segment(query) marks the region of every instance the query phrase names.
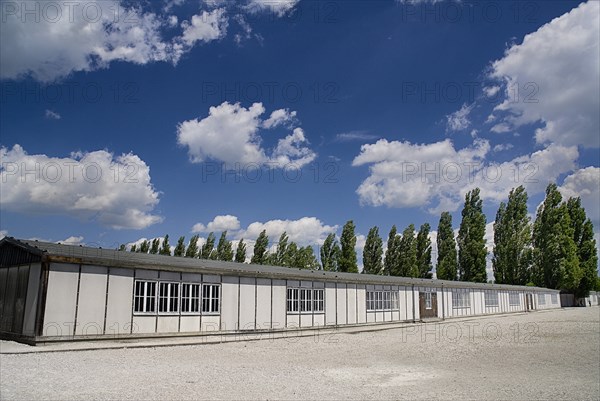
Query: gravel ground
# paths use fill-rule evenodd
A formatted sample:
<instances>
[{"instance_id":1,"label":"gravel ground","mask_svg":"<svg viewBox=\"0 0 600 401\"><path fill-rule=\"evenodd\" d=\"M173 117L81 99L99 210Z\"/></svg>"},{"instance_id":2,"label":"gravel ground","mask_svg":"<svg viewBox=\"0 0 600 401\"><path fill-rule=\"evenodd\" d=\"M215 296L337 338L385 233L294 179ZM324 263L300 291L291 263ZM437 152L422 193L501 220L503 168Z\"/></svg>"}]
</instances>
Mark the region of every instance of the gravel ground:
<instances>
[{"instance_id":1,"label":"gravel ground","mask_svg":"<svg viewBox=\"0 0 600 401\"><path fill-rule=\"evenodd\" d=\"M45 353L17 355L0 355L0 399L7 399L250 399L572 399L600 400L600 308L588 308L553 310L527 314L498 316L412 326L407 328L350 334L322 332L320 336L191 346Z\"/></svg>"}]
</instances>

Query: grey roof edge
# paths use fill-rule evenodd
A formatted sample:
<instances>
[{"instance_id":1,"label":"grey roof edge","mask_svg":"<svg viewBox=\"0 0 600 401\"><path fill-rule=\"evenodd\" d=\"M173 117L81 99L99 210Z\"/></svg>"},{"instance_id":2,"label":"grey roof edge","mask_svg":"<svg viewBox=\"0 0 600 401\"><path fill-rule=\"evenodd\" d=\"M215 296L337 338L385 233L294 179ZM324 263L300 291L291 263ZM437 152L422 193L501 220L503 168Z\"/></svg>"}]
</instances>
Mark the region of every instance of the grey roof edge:
<instances>
[{"instance_id":1,"label":"grey roof edge","mask_svg":"<svg viewBox=\"0 0 600 401\"><path fill-rule=\"evenodd\" d=\"M539 287L522 286L427 279L325 271L319 270L307 270L283 267L218 261L162 255L133 253L132 252L30 240L5 237L0 242L0 246L6 242L23 248L38 255L42 253L51 260L58 261L62 258L66 258L65 263L69 263L68 259L72 259L82 264L98 264L106 266L137 269L176 271L176 272L263 277L281 279L326 281L380 285L398 285L422 287L470 288L481 289L516 290L524 290L536 292L560 292L556 290Z\"/></svg>"}]
</instances>

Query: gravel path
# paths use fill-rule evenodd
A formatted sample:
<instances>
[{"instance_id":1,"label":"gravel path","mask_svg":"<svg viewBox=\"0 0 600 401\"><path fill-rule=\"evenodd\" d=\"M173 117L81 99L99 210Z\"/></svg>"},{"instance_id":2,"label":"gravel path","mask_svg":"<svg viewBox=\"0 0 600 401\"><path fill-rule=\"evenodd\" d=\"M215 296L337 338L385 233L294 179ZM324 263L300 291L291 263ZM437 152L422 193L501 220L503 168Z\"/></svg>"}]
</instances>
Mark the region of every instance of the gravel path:
<instances>
[{"instance_id":1,"label":"gravel path","mask_svg":"<svg viewBox=\"0 0 600 401\"><path fill-rule=\"evenodd\" d=\"M309 337L191 346L10 355L0 355L0 399L161 399L400 399L600 399L600 307L555 310L519 315L508 315L412 326L407 328L352 334L331 334Z\"/></svg>"}]
</instances>

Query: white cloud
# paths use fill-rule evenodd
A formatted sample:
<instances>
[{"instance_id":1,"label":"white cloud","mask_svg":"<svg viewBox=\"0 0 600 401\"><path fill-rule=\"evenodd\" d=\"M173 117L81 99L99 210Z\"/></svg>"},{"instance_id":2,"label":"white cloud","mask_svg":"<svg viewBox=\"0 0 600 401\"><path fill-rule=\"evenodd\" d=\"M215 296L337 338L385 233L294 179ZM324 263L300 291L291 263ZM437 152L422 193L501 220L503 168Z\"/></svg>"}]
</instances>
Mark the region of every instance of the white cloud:
<instances>
[{"instance_id":1,"label":"white cloud","mask_svg":"<svg viewBox=\"0 0 600 401\"><path fill-rule=\"evenodd\" d=\"M28 155L21 146L15 145L12 149L0 148L0 159L2 163L0 189L0 200L4 209L29 214L61 214L96 221L103 225L116 229L140 229L162 221L161 217L151 213L159 201L159 193L155 191L150 179L149 168L144 161L134 154L123 154L117 157L106 151L80 152L64 158L52 157L43 154Z\"/></svg>"},{"instance_id":2,"label":"white cloud","mask_svg":"<svg viewBox=\"0 0 600 401\"><path fill-rule=\"evenodd\" d=\"M228 20L226 16L225 9L221 8L210 11L203 11L201 14L195 15L191 18L191 22L186 21L182 22L183 33L181 39L187 46L192 46L197 42L208 42L223 38L226 34L228 24Z\"/></svg>"},{"instance_id":3,"label":"white cloud","mask_svg":"<svg viewBox=\"0 0 600 401\"><path fill-rule=\"evenodd\" d=\"M476 104L467 105L465 102L459 110L453 113L446 116L447 124L447 130L452 132L457 131L461 131L469 127L471 123L469 119L470 114L475 105Z\"/></svg>"},{"instance_id":4,"label":"white cloud","mask_svg":"<svg viewBox=\"0 0 600 401\"><path fill-rule=\"evenodd\" d=\"M0 239L4 238L4 237L8 236L8 231L6 230L0 230Z\"/></svg>"},{"instance_id":5,"label":"white cloud","mask_svg":"<svg viewBox=\"0 0 600 401\"><path fill-rule=\"evenodd\" d=\"M586 214L592 221L597 229L600 224L600 167L587 167L576 171L564 179L563 184L558 188L565 199L572 197L581 197L583 207L586 209Z\"/></svg>"},{"instance_id":6,"label":"white cloud","mask_svg":"<svg viewBox=\"0 0 600 401\"><path fill-rule=\"evenodd\" d=\"M207 42L221 38L226 34L227 22L224 9L217 9L192 16L191 23L184 20L182 36L176 36L168 40L163 37L161 30L166 27L173 27L177 22L177 17L172 15L160 15L144 11L141 6L130 6L118 0L88 1L84 3L54 2L49 6L42 2L21 3L17 2L3 4L3 21L0 25L0 79L19 79L29 75L35 79L44 82L57 81L76 71L91 71L108 67L112 61L128 62L141 65L153 62L169 62L176 64L181 56L198 41ZM33 12L25 18L26 9Z\"/></svg>"},{"instance_id":7,"label":"white cloud","mask_svg":"<svg viewBox=\"0 0 600 401\"><path fill-rule=\"evenodd\" d=\"M491 77L504 80L506 100L495 109L508 112L504 120L517 127L526 124L542 122L544 126L537 129L535 136L538 143L556 143L568 146L579 145L590 148L600 148L600 115L599 111L600 107L600 3L596 1L588 1L546 24L533 33L526 35L522 44L514 45L509 48L502 59L495 61L492 65ZM517 99L514 94L517 89L519 94Z\"/></svg>"},{"instance_id":8,"label":"white cloud","mask_svg":"<svg viewBox=\"0 0 600 401\"><path fill-rule=\"evenodd\" d=\"M51 110L47 109L45 111L45 117L48 119L59 120L61 119L61 115Z\"/></svg>"},{"instance_id":9,"label":"white cloud","mask_svg":"<svg viewBox=\"0 0 600 401\"><path fill-rule=\"evenodd\" d=\"M71 236L63 240L58 242L62 244L73 245L82 245L86 244L83 242L84 237L82 236Z\"/></svg>"},{"instance_id":10,"label":"white cloud","mask_svg":"<svg viewBox=\"0 0 600 401\"><path fill-rule=\"evenodd\" d=\"M212 221L205 225L201 223L195 224L192 228L192 233L205 233L214 232L216 233L226 231L232 232L240 229L240 224L239 220L236 216L228 215L221 215L215 217Z\"/></svg>"},{"instance_id":11,"label":"white cloud","mask_svg":"<svg viewBox=\"0 0 600 401\"><path fill-rule=\"evenodd\" d=\"M514 147L511 143L507 143L505 144L499 144L494 146L493 148L493 152L500 152L505 150L509 150L513 148Z\"/></svg>"},{"instance_id":12,"label":"white cloud","mask_svg":"<svg viewBox=\"0 0 600 401\"><path fill-rule=\"evenodd\" d=\"M267 120L263 121L263 127L268 129L277 127L284 124L288 125L294 122L297 115L297 111L291 111L288 109L279 109L272 112L270 116Z\"/></svg>"},{"instance_id":13,"label":"white cloud","mask_svg":"<svg viewBox=\"0 0 600 401\"><path fill-rule=\"evenodd\" d=\"M477 138L472 146L457 151L449 139L431 144L414 144L407 142L388 141L383 139L371 145L362 145L360 154L353 160L353 167L369 164L370 176L362 182L357 191L362 205L397 207L416 207L429 204L436 199L441 206L450 198L452 204L460 192L460 188L468 177L461 171L469 166L481 166L483 159L489 150L489 142ZM452 182L458 167L461 178L456 182Z\"/></svg>"},{"instance_id":14,"label":"white cloud","mask_svg":"<svg viewBox=\"0 0 600 401\"><path fill-rule=\"evenodd\" d=\"M506 133L511 131L511 126L505 122L503 122L493 126L490 130L495 133Z\"/></svg>"},{"instance_id":15,"label":"white cloud","mask_svg":"<svg viewBox=\"0 0 600 401\"><path fill-rule=\"evenodd\" d=\"M248 108L242 107L239 103L233 104L225 102L218 106L210 107L208 116L201 120L195 119L182 122L178 126L178 144L187 146L190 159L193 163L199 163L209 159L222 161L229 167L233 167L236 163L245 164L260 164L272 163L277 167L285 167L290 164L298 168L312 161L317 156L314 152L304 145L309 144L300 128L296 128L290 135L280 140L270 156L262 146L258 128L268 125L274 127L293 118L296 114L287 110L275 110L266 121L262 121L260 117L264 114L265 110L262 103L255 103Z\"/></svg>"},{"instance_id":16,"label":"white cloud","mask_svg":"<svg viewBox=\"0 0 600 401\"><path fill-rule=\"evenodd\" d=\"M247 238L253 240L257 238L262 230L266 230L268 236L271 242L275 242L285 230L290 240L295 242L299 245L321 245L329 233L337 232L338 226L330 226L325 224L320 220L314 217L303 217L297 220L271 220L264 222L253 222L244 230L237 234L237 238Z\"/></svg>"},{"instance_id":17,"label":"white cloud","mask_svg":"<svg viewBox=\"0 0 600 401\"><path fill-rule=\"evenodd\" d=\"M428 207L429 213L436 214L444 210L453 211L457 210L466 192L476 187L481 188L482 198L498 202L504 199L512 188L523 184L531 194L542 193L549 182L555 182L560 175L572 171L579 154L576 147L568 147L553 145L529 155L523 155L502 163L490 162L485 160L491 150L487 140L475 139L472 145L457 151L449 139L441 142L420 145L404 142L381 140L372 145L363 145L360 154L353 160L353 166L369 165L370 175L361 184L356 191L359 196L360 203L364 205L395 207Z\"/></svg>"},{"instance_id":18,"label":"white cloud","mask_svg":"<svg viewBox=\"0 0 600 401\"><path fill-rule=\"evenodd\" d=\"M499 86L494 85L494 86L485 87L483 90L484 92L487 97L493 97L497 95L500 91L501 87Z\"/></svg>"},{"instance_id":19,"label":"white cloud","mask_svg":"<svg viewBox=\"0 0 600 401\"><path fill-rule=\"evenodd\" d=\"M366 131L362 130L358 130L352 131L337 134L334 141L337 142L363 141L371 141L380 138L376 135L370 134Z\"/></svg>"},{"instance_id":20,"label":"white cloud","mask_svg":"<svg viewBox=\"0 0 600 401\"><path fill-rule=\"evenodd\" d=\"M248 10L253 13L267 12L271 12L275 14L280 17L285 15L293 9L300 0L250 0L248 4Z\"/></svg>"}]
</instances>

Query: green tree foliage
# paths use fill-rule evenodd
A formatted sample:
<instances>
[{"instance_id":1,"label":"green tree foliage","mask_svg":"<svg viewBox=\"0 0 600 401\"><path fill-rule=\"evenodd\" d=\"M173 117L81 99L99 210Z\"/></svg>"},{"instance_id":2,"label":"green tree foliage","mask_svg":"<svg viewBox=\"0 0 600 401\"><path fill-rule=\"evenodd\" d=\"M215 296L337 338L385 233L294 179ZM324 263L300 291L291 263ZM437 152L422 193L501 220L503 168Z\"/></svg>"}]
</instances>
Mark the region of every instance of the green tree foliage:
<instances>
[{"instance_id":1,"label":"green tree foliage","mask_svg":"<svg viewBox=\"0 0 600 401\"><path fill-rule=\"evenodd\" d=\"M121 244L118 249L118 251L126 251L126 246L125 244Z\"/></svg>"},{"instance_id":2,"label":"green tree foliage","mask_svg":"<svg viewBox=\"0 0 600 401\"><path fill-rule=\"evenodd\" d=\"M199 257L201 259L211 259L211 254L213 253L215 241L216 240L215 236L213 232L210 232L205 243L202 245Z\"/></svg>"},{"instance_id":3,"label":"green tree foliage","mask_svg":"<svg viewBox=\"0 0 600 401\"><path fill-rule=\"evenodd\" d=\"M427 222L420 227L416 240L416 251L417 265L418 277L428 279L432 279L432 270L431 251L432 253L431 240L429 237L430 229L430 225Z\"/></svg>"},{"instance_id":4,"label":"green tree foliage","mask_svg":"<svg viewBox=\"0 0 600 401\"><path fill-rule=\"evenodd\" d=\"M383 242L379 234L379 230L376 225L369 230L363 252L363 273L370 274L380 274L383 268L382 260L383 252Z\"/></svg>"},{"instance_id":5,"label":"green tree foliage","mask_svg":"<svg viewBox=\"0 0 600 401\"><path fill-rule=\"evenodd\" d=\"M398 270L399 256L400 235L397 234L397 229L395 225L393 225L389 233L387 243L387 249L385 254L383 274L388 275L392 275Z\"/></svg>"},{"instance_id":6,"label":"green tree foliage","mask_svg":"<svg viewBox=\"0 0 600 401\"><path fill-rule=\"evenodd\" d=\"M222 233L217 246L216 253L216 259L223 261L232 261L234 256L233 253L232 245L231 241L227 240L227 231L222 232Z\"/></svg>"},{"instance_id":7,"label":"green tree foliage","mask_svg":"<svg viewBox=\"0 0 600 401\"><path fill-rule=\"evenodd\" d=\"M183 236L179 237L178 241L173 253L173 256L179 257L183 257L185 253L185 238L186 237Z\"/></svg>"},{"instance_id":8,"label":"green tree foliage","mask_svg":"<svg viewBox=\"0 0 600 401\"><path fill-rule=\"evenodd\" d=\"M494 225L494 248L492 262L494 272L495 282L499 284L525 285L531 281L531 265L532 261L531 234L532 227L527 212L527 205L528 197L524 187L520 186L510 192L507 205L503 201L499 207Z\"/></svg>"},{"instance_id":9,"label":"green tree foliage","mask_svg":"<svg viewBox=\"0 0 600 401\"><path fill-rule=\"evenodd\" d=\"M159 252L160 241L159 238L156 238L152 240L152 245L149 252L151 254L158 254Z\"/></svg>"},{"instance_id":10,"label":"green tree foliage","mask_svg":"<svg viewBox=\"0 0 600 401\"><path fill-rule=\"evenodd\" d=\"M342 272L351 272L356 273L358 272L357 259L355 247L356 243L355 226L352 220L350 220L344 225L340 241L341 245L341 251L338 257L338 270Z\"/></svg>"},{"instance_id":11,"label":"green tree foliage","mask_svg":"<svg viewBox=\"0 0 600 401\"><path fill-rule=\"evenodd\" d=\"M235 262L240 263L245 263L246 257L246 244L245 244L243 239L241 239L238 243L235 256Z\"/></svg>"},{"instance_id":12,"label":"green tree foliage","mask_svg":"<svg viewBox=\"0 0 600 401\"><path fill-rule=\"evenodd\" d=\"M403 232L402 237L400 240L398 248L398 258L397 269L393 271L393 275L405 277L417 277L419 273L418 272L416 247L415 230L413 224L410 224Z\"/></svg>"},{"instance_id":13,"label":"green tree foliage","mask_svg":"<svg viewBox=\"0 0 600 401\"><path fill-rule=\"evenodd\" d=\"M578 196L577 198L570 198L567 202L567 207L573 231L573 239L577 247L577 251L581 278L575 292L576 297L585 297L589 296L589 292L594 290L598 276L597 271L598 258L597 253L596 242L594 238L594 229L591 220L587 218L585 210L581 204L581 200Z\"/></svg>"},{"instance_id":14,"label":"green tree foliage","mask_svg":"<svg viewBox=\"0 0 600 401\"><path fill-rule=\"evenodd\" d=\"M159 253L161 255L171 255L171 251L169 241L169 236L167 233L164 238Z\"/></svg>"},{"instance_id":15,"label":"green tree foliage","mask_svg":"<svg viewBox=\"0 0 600 401\"><path fill-rule=\"evenodd\" d=\"M320 251L322 269L326 271L338 271L337 262L338 256L340 252L339 246L336 238L335 233L330 233L326 238Z\"/></svg>"},{"instance_id":16,"label":"green tree foliage","mask_svg":"<svg viewBox=\"0 0 600 401\"><path fill-rule=\"evenodd\" d=\"M456 243L452 223L452 215L448 212L443 212L440 218L438 227L437 240L438 257L437 259L436 274L438 279L443 280L457 280L458 267L457 262L457 256Z\"/></svg>"},{"instance_id":17,"label":"green tree foliage","mask_svg":"<svg viewBox=\"0 0 600 401\"><path fill-rule=\"evenodd\" d=\"M578 258L578 250L574 240L574 232L567 205L562 202L562 197L555 184L549 184L546 190L546 196L544 202L538 209L533 229L533 236L534 254L533 281L536 285L554 289L562 289L572 291L577 290L582 276Z\"/></svg>"},{"instance_id":18,"label":"green tree foliage","mask_svg":"<svg viewBox=\"0 0 600 401\"><path fill-rule=\"evenodd\" d=\"M295 242L291 242L287 247L283 266L294 268L305 269L313 269L315 270L319 268L319 264L314 254L314 249L310 246L300 247L299 248Z\"/></svg>"},{"instance_id":19,"label":"green tree foliage","mask_svg":"<svg viewBox=\"0 0 600 401\"><path fill-rule=\"evenodd\" d=\"M192 236L189 242L187 249L185 253L185 257L190 258L196 258L198 255L199 250L198 245L199 235L196 235Z\"/></svg>"},{"instance_id":20,"label":"green tree foliage","mask_svg":"<svg viewBox=\"0 0 600 401\"><path fill-rule=\"evenodd\" d=\"M137 245L135 244L133 244L130 249L130 252L137 252Z\"/></svg>"},{"instance_id":21,"label":"green tree foliage","mask_svg":"<svg viewBox=\"0 0 600 401\"><path fill-rule=\"evenodd\" d=\"M458 242L459 251L458 254L458 267L461 281L479 282L483 283L487 282L486 263L487 250L485 236L486 218L483 212L483 205L480 195L480 191L478 187L466 194L464 206L462 212L462 221L459 229Z\"/></svg>"},{"instance_id":22,"label":"green tree foliage","mask_svg":"<svg viewBox=\"0 0 600 401\"><path fill-rule=\"evenodd\" d=\"M285 231L280 236L279 241L277 245L276 252L272 255L270 255L270 264L277 266L286 266L286 254L288 247L288 241L289 239Z\"/></svg>"},{"instance_id":23,"label":"green tree foliage","mask_svg":"<svg viewBox=\"0 0 600 401\"><path fill-rule=\"evenodd\" d=\"M254 248L254 255L252 256L251 263L256 264L266 264L268 254L267 253L269 239L266 233L266 230L263 230L260 234L256 241Z\"/></svg>"},{"instance_id":24,"label":"green tree foliage","mask_svg":"<svg viewBox=\"0 0 600 401\"><path fill-rule=\"evenodd\" d=\"M150 244L149 241L145 240L140 244L140 247L138 248L138 252L141 253L147 254L148 253L150 248Z\"/></svg>"}]
</instances>

